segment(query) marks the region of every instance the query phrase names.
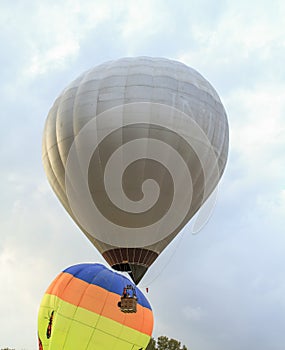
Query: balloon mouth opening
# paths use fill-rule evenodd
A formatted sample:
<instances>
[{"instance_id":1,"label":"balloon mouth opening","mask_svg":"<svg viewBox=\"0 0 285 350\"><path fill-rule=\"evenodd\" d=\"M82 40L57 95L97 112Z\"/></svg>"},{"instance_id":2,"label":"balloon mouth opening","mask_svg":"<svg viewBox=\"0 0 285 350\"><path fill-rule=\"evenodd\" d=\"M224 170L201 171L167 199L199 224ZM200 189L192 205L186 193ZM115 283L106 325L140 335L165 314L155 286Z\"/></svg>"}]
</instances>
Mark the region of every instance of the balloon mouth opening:
<instances>
[{"instance_id":1,"label":"balloon mouth opening","mask_svg":"<svg viewBox=\"0 0 285 350\"><path fill-rule=\"evenodd\" d=\"M137 285L141 280L147 271L148 269L148 267L144 265L138 264L134 264L127 262L122 262L124 263L120 263L113 265L112 264L112 268L117 271L123 272L127 272L135 284Z\"/></svg>"},{"instance_id":2,"label":"balloon mouth opening","mask_svg":"<svg viewBox=\"0 0 285 350\"><path fill-rule=\"evenodd\" d=\"M131 268L129 263L118 263L120 264L116 264L112 266L113 269L117 271L124 272L128 272L128 273L132 272Z\"/></svg>"}]
</instances>

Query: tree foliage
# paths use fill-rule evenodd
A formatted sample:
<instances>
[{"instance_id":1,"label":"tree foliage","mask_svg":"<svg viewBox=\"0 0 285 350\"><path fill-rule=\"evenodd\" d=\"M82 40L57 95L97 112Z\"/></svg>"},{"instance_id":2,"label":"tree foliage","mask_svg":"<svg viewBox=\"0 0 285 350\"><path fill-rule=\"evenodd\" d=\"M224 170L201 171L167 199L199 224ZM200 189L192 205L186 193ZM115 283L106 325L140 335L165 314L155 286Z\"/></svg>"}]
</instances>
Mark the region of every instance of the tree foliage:
<instances>
[{"instance_id":1,"label":"tree foliage","mask_svg":"<svg viewBox=\"0 0 285 350\"><path fill-rule=\"evenodd\" d=\"M151 338L146 350L187 350L187 348L185 345L181 346L181 342L180 342L177 340L171 338L171 339L165 336L160 336L159 338L158 336L157 342L155 339Z\"/></svg>"},{"instance_id":2,"label":"tree foliage","mask_svg":"<svg viewBox=\"0 0 285 350\"><path fill-rule=\"evenodd\" d=\"M180 342L177 340L171 338L171 339L165 336L162 336L158 337L157 341L153 338L151 338L146 350L187 350L187 348L184 344L181 348L181 342ZM0 349L3 350L14 350L16 349L11 349L7 347L5 348Z\"/></svg>"}]
</instances>

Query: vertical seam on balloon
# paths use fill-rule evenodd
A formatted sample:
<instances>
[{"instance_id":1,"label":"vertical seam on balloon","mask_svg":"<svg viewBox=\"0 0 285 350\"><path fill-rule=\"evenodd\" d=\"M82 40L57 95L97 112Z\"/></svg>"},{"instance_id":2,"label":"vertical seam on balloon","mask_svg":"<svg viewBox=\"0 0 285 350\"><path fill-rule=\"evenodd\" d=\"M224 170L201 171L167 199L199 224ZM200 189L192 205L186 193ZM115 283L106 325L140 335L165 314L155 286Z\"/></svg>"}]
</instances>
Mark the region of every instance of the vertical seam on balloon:
<instances>
[{"instance_id":1,"label":"vertical seam on balloon","mask_svg":"<svg viewBox=\"0 0 285 350\"><path fill-rule=\"evenodd\" d=\"M142 312L142 318L140 327L143 328L143 326L145 322L145 309L143 309ZM136 342L137 346L138 344L138 340ZM137 340L139 337L141 335L138 335Z\"/></svg>"},{"instance_id":2,"label":"vertical seam on balloon","mask_svg":"<svg viewBox=\"0 0 285 350\"><path fill-rule=\"evenodd\" d=\"M59 310L62 303L62 299L58 297L57 310L55 310L55 319L54 321L58 320L57 319L57 315L59 315L63 316L60 312L59 314ZM73 275L68 282L63 290L64 291L71 282L73 278ZM63 272L60 272L62 273L58 276L59 278L59 282L60 280L60 276L61 276ZM57 284L54 284L54 288L56 285ZM56 321L54 324L55 327L56 323ZM52 288L51 293L53 290ZM56 294L51 294L54 295ZM65 337L66 339L66 336Z\"/></svg>"},{"instance_id":3,"label":"vertical seam on balloon","mask_svg":"<svg viewBox=\"0 0 285 350\"><path fill-rule=\"evenodd\" d=\"M75 313L77 309L76 307L72 317L68 317L68 318L70 321L70 325L68 329L70 329L74 316ZM62 293L64 293L64 292L73 279L74 278L73 274L69 281L66 285L65 288L64 288ZM66 335L62 338L64 339L63 344L63 348L61 349L65 349L64 348L66 341L67 336L69 331L68 331L64 334ZM58 299L60 299L58 307L59 308L60 306L63 302L64 301L60 298ZM60 314L62 316L66 318L65 316Z\"/></svg>"},{"instance_id":4,"label":"vertical seam on balloon","mask_svg":"<svg viewBox=\"0 0 285 350\"><path fill-rule=\"evenodd\" d=\"M117 337L115 338L119 339L121 338L119 338L125 326L126 314L124 314L124 318L122 324L121 322L120 332L119 332ZM123 275L122 278L119 280L123 283L125 282L123 282L124 280Z\"/></svg>"},{"instance_id":5,"label":"vertical seam on balloon","mask_svg":"<svg viewBox=\"0 0 285 350\"><path fill-rule=\"evenodd\" d=\"M112 266L116 264L116 257L114 251L115 250L109 250L108 253L108 255L111 259L111 265L112 263L111 267Z\"/></svg>"},{"instance_id":6,"label":"vertical seam on balloon","mask_svg":"<svg viewBox=\"0 0 285 350\"><path fill-rule=\"evenodd\" d=\"M47 128L51 128L50 124L52 120L52 115L51 117L49 113L44 129L44 133L45 137L44 136L45 152L45 156L48 161L49 167L53 175L53 178L55 181L59 186L64 195L64 187L62 187L61 183L58 181L54 167L53 168L52 163L50 160L50 152L54 147L56 150L58 154L57 143L57 139L56 137L56 142L52 147L48 148L47 145L48 139L46 135ZM54 113L56 116L59 106L62 96L60 99L56 107L56 114L54 111L53 115ZM55 128L53 127L52 127L53 129Z\"/></svg>"},{"instance_id":7,"label":"vertical seam on balloon","mask_svg":"<svg viewBox=\"0 0 285 350\"><path fill-rule=\"evenodd\" d=\"M141 265L145 265L145 259L148 253L148 250L142 249L141 250L140 263Z\"/></svg>"},{"instance_id":8,"label":"vertical seam on balloon","mask_svg":"<svg viewBox=\"0 0 285 350\"><path fill-rule=\"evenodd\" d=\"M96 126L96 136L98 140L97 122L97 117L98 113L99 103L100 90L106 74L104 74L102 78L101 76L100 79L98 83L98 87L96 99L96 106L95 115L92 117L95 118ZM100 171L104 181L104 170L102 165L102 161L101 157L99 144L97 145L98 153L98 168L99 166L101 171ZM91 234L97 242L97 237L91 233ZM111 62L108 62L107 66L108 68L111 64ZM89 183L88 186L88 188L90 191L89 187ZM96 206L96 203L93 204ZM93 157L91 157L90 162L92 158ZM92 195L92 199L93 201L93 197ZM94 152L93 153L94 155Z\"/></svg>"},{"instance_id":9,"label":"vertical seam on balloon","mask_svg":"<svg viewBox=\"0 0 285 350\"><path fill-rule=\"evenodd\" d=\"M148 262L150 261L151 255L151 250L147 250L144 260L144 265L147 266L148 266Z\"/></svg>"},{"instance_id":10,"label":"vertical seam on balloon","mask_svg":"<svg viewBox=\"0 0 285 350\"><path fill-rule=\"evenodd\" d=\"M119 247L118 251L117 249L116 251L115 255L116 253L117 262L117 263L121 263L119 262L124 260L123 252L122 249L125 249L123 247ZM117 253L119 253L117 256L116 252Z\"/></svg>"},{"instance_id":11,"label":"vertical seam on balloon","mask_svg":"<svg viewBox=\"0 0 285 350\"><path fill-rule=\"evenodd\" d=\"M102 316L102 312L104 308L110 292L111 291L107 290L106 298L105 299L101 310L101 314L99 314L99 317L98 317L96 322L90 335L89 340L87 344L87 350L89 345L90 344L94 334L96 327L99 322L99 321ZM100 272L96 274L92 280L92 283L93 281L95 285L96 284L95 282L98 278L101 273L104 277L104 275L106 271L105 270L98 271ZM110 287L114 279L115 275L116 274L112 274L112 281L110 281ZM90 282L89 286L91 284Z\"/></svg>"},{"instance_id":12,"label":"vertical seam on balloon","mask_svg":"<svg viewBox=\"0 0 285 350\"><path fill-rule=\"evenodd\" d=\"M129 252L130 254L129 249L127 246L126 250L126 254L128 263L131 263L130 259L130 255Z\"/></svg>"},{"instance_id":13,"label":"vertical seam on balloon","mask_svg":"<svg viewBox=\"0 0 285 350\"><path fill-rule=\"evenodd\" d=\"M140 248L139 251L140 252L138 261L141 262L142 252L143 252L143 248Z\"/></svg>"},{"instance_id":14,"label":"vertical seam on balloon","mask_svg":"<svg viewBox=\"0 0 285 350\"><path fill-rule=\"evenodd\" d=\"M63 349L61 350L64 350L67 339L67 335L72 325L75 321L74 322L74 317L78 309L80 302L81 301L84 294L84 292L83 292L80 299L79 300L77 304L76 306L75 304L75 310L73 314L73 318L71 320L69 328L68 326L68 330L65 334L65 339L63 345ZM69 282L65 287L63 293L74 278L78 278L74 275L72 275L72 277ZM76 273L80 272L81 271L86 267L82 266ZM88 289L89 284L87 284L85 288L85 292L86 291L87 287ZM70 349L65 349L68 350Z\"/></svg>"},{"instance_id":15,"label":"vertical seam on balloon","mask_svg":"<svg viewBox=\"0 0 285 350\"><path fill-rule=\"evenodd\" d=\"M110 250L110 253L112 257L114 266L116 264L117 264L118 261L115 249L111 249L113 250ZM120 249L119 247L118 249Z\"/></svg>"},{"instance_id":16,"label":"vertical seam on balloon","mask_svg":"<svg viewBox=\"0 0 285 350\"><path fill-rule=\"evenodd\" d=\"M59 121L59 112L61 104L62 101L66 92L66 90L65 89L61 96L60 100L55 116L55 129L56 143L55 147L57 151L59 156L58 159L60 161L62 169L64 170L63 172L64 176L63 183L63 187L65 190L65 167L60 149L60 143L58 142L59 134L59 125L58 127ZM61 141L63 141L62 139Z\"/></svg>"},{"instance_id":17,"label":"vertical seam on balloon","mask_svg":"<svg viewBox=\"0 0 285 350\"><path fill-rule=\"evenodd\" d=\"M66 198L64 191L64 189L61 184L58 180L56 176L55 172L52 166L49 155L47 152L45 157L48 164L48 171L52 173L52 182L49 176L48 179L48 180L51 186L54 190L56 193L60 193L61 196L65 198ZM56 186L57 185L59 186Z\"/></svg>"},{"instance_id":18,"label":"vertical seam on balloon","mask_svg":"<svg viewBox=\"0 0 285 350\"><path fill-rule=\"evenodd\" d=\"M154 94L155 90L154 83L154 75L155 69L152 65L151 71L151 75L150 73L152 85L151 92L151 97L150 99L152 104L154 100ZM142 164L144 164L143 176L142 178L143 180L145 175L147 162L146 161ZM147 137L150 137L151 131L149 127L147 130ZM148 143L147 142L146 154L148 154L149 148L150 147ZM139 260L141 257L141 253L142 255L143 250L141 249L140 256ZM140 248L143 248L147 245L146 244L145 242L143 247ZM150 122L151 124L151 121Z\"/></svg>"},{"instance_id":19,"label":"vertical seam on balloon","mask_svg":"<svg viewBox=\"0 0 285 350\"><path fill-rule=\"evenodd\" d=\"M123 110L124 110L126 102L126 97L128 82L129 77L130 65L128 65L127 70L126 79L124 82L124 86L123 101L122 106ZM122 121L120 128L120 140L119 149L124 143L124 119L123 121L124 116L124 112L123 111L120 117L122 118L121 123ZM124 237L124 239L122 242L121 247L127 247L127 243ZM122 164L124 161L124 154L122 154ZM127 260L128 258L128 252L127 254ZM123 181L122 177L121 180L122 181ZM122 253L121 250L120 253Z\"/></svg>"},{"instance_id":20,"label":"vertical seam on balloon","mask_svg":"<svg viewBox=\"0 0 285 350\"><path fill-rule=\"evenodd\" d=\"M72 117L73 117L72 124L74 140L78 132L75 129L75 123L77 119L75 113L76 108L77 104L78 95L80 91L80 87L82 83L83 85L85 81L87 76L88 76L89 71L87 71L82 74L80 82L79 81L78 86L75 94L74 101Z\"/></svg>"},{"instance_id":21,"label":"vertical seam on balloon","mask_svg":"<svg viewBox=\"0 0 285 350\"><path fill-rule=\"evenodd\" d=\"M47 136L46 139L46 152L48 160L50 165L50 169L51 169L54 176L54 177L59 185L62 192L65 193L65 186L61 184L59 180L58 179L59 174L52 165L52 163L50 160L50 153L51 151L55 152L59 155L58 159L59 157L60 162L57 162L64 171L64 166L61 159L58 147L57 133L56 130L56 123L59 107L61 99L62 101L63 95L62 93L58 105L54 114L54 118L50 118L50 123L51 121L55 124L51 128L55 130L55 144L51 147L48 150L47 145Z\"/></svg>"},{"instance_id":22,"label":"vertical seam on balloon","mask_svg":"<svg viewBox=\"0 0 285 350\"><path fill-rule=\"evenodd\" d=\"M150 252L151 250L151 254L150 254L148 259L146 263L148 267L150 267L157 257L157 253L156 255L151 249Z\"/></svg>"},{"instance_id":23,"label":"vertical seam on balloon","mask_svg":"<svg viewBox=\"0 0 285 350\"><path fill-rule=\"evenodd\" d=\"M143 256L142 265L147 266L147 261L150 251L148 249L144 249L144 253L145 253Z\"/></svg>"},{"instance_id":24,"label":"vertical seam on balloon","mask_svg":"<svg viewBox=\"0 0 285 350\"><path fill-rule=\"evenodd\" d=\"M75 126L75 122L76 118L75 113L77 101L78 96L78 92L80 85L84 80L86 76L87 72L83 73L82 77L79 83L78 84L75 94L73 106L72 113L72 124L73 136L73 140L69 150L70 153L71 148L74 147L77 154L77 150L75 141L76 137ZM67 197L68 204L70 207L69 203L69 200ZM66 180L66 174L64 171L65 175L65 182ZM67 160L69 155L69 153L67 156Z\"/></svg>"},{"instance_id":25,"label":"vertical seam on balloon","mask_svg":"<svg viewBox=\"0 0 285 350\"><path fill-rule=\"evenodd\" d=\"M138 249L136 246L134 249L134 263L137 259L136 258Z\"/></svg>"}]
</instances>

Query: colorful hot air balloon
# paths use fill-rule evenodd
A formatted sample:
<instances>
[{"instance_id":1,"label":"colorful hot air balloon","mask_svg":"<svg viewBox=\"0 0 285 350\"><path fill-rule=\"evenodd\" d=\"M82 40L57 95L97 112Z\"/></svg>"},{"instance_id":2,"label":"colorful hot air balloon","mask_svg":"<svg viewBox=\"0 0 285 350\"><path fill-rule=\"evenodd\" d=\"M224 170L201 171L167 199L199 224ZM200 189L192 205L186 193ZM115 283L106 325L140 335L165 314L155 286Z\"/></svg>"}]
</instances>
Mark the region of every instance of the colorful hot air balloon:
<instances>
[{"instance_id":1,"label":"colorful hot air balloon","mask_svg":"<svg viewBox=\"0 0 285 350\"><path fill-rule=\"evenodd\" d=\"M153 326L153 314L149 303L141 291L124 276L110 270L100 264L79 264L68 268L58 275L46 291L41 303L38 316L38 325L39 347L44 350L89 350L93 349L102 350L138 350L146 347L151 337ZM132 285L135 289L137 297L137 312L128 314L121 312L118 306L118 302L126 284Z\"/></svg>"},{"instance_id":2,"label":"colorful hot air balloon","mask_svg":"<svg viewBox=\"0 0 285 350\"><path fill-rule=\"evenodd\" d=\"M215 90L198 72L179 62L159 58L140 57L121 59L105 63L84 73L64 90L55 102L48 115L43 135L43 163L50 184L63 205L84 233L114 269L129 272L135 283L139 282L151 264L193 216L213 191L224 171L228 152L228 123L224 108Z\"/></svg>"}]
</instances>

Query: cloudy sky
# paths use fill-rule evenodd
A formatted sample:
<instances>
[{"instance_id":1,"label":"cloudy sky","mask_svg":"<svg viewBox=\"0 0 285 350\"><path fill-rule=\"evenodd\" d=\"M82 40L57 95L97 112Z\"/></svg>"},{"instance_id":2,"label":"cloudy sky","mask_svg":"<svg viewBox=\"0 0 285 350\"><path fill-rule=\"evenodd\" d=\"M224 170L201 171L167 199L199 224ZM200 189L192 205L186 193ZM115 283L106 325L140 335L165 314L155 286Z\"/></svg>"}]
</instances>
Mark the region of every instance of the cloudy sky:
<instances>
[{"instance_id":1,"label":"cloudy sky","mask_svg":"<svg viewBox=\"0 0 285 350\"><path fill-rule=\"evenodd\" d=\"M0 146L1 167L0 254L0 348L7 346L22 350L37 350L37 318L38 306L45 289L62 269L75 263L89 261L104 262L100 256L67 215L48 185L41 163L41 140L45 118L55 98L68 83L90 67L118 57L146 55L176 59L198 70L217 90L227 111L230 127L230 149L227 167L219 187L217 204L209 222L199 234L193 235L191 222L161 257L142 283L142 288L149 287L148 297L154 309L155 323L154 336L165 335L179 340L193 350L283 350L285 341L285 234L284 230L285 222L285 77L285 4L283 0L197 1L192 0L170 1L161 0L113 1L102 0L70 1L0 0L1 133Z\"/></svg>"}]
</instances>

